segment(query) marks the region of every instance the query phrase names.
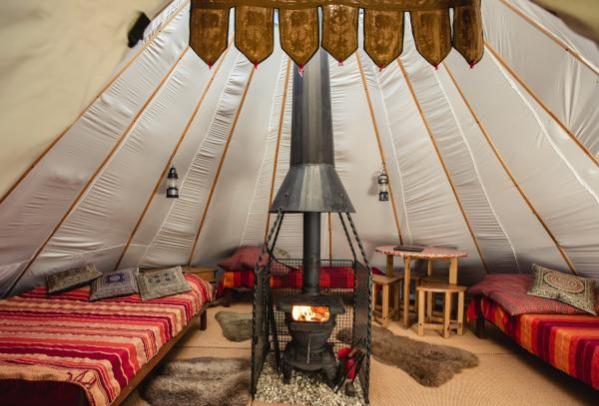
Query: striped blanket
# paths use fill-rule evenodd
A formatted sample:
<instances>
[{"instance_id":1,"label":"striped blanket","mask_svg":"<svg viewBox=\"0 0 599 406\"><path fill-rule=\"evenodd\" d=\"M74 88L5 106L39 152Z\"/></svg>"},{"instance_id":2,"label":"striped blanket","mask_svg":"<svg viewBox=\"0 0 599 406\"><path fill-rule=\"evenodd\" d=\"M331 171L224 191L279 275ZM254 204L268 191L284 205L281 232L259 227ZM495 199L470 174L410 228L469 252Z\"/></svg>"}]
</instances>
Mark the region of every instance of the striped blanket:
<instances>
[{"instance_id":1,"label":"striped blanket","mask_svg":"<svg viewBox=\"0 0 599 406\"><path fill-rule=\"evenodd\" d=\"M354 289L354 270L350 267L330 267L324 266L321 268L320 281L320 285L321 289ZM218 287L219 295L224 289L231 288L244 288L253 289L254 285L254 272L246 270L225 270ZM278 272L273 274L270 280L270 287L274 289L280 289L284 288L295 289L301 289L303 281L303 273L301 269L293 269L286 272ZM373 272L379 274L381 273L379 269L373 267Z\"/></svg>"},{"instance_id":2,"label":"striped blanket","mask_svg":"<svg viewBox=\"0 0 599 406\"><path fill-rule=\"evenodd\" d=\"M94 302L88 302L90 291L89 287L72 290L57 296L47 297L46 287L40 287L19 296L0 301L0 383L31 381L33 386L40 381L76 384L84 390L90 405L106 405L111 403L127 385L137 372L171 339L179 333L200 310L203 304L211 299L212 289L209 284L192 275L185 275L192 288L190 292L169 297L142 302L138 294Z\"/></svg>"},{"instance_id":3,"label":"striped blanket","mask_svg":"<svg viewBox=\"0 0 599 406\"><path fill-rule=\"evenodd\" d=\"M553 366L599 390L599 317L587 315L533 314L524 314L516 316L510 316L499 304L483 296L481 302L481 308L484 318L492 323L509 336L520 346L539 357ZM476 320L476 301L471 301L468 310L468 320Z\"/></svg>"}]
</instances>

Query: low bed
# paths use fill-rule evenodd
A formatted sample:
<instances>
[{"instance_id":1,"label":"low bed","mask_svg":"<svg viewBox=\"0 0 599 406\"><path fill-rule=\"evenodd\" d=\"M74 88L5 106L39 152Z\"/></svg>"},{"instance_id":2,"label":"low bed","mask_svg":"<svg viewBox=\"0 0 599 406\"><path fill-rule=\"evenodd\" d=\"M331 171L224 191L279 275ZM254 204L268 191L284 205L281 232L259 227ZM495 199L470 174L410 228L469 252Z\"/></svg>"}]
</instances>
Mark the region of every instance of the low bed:
<instances>
[{"instance_id":1,"label":"low bed","mask_svg":"<svg viewBox=\"0 0 599 406\"><path fill-rule=\"evenodd\" d=\"M120 404L197 320L201 319L200 328L205 328L205 304L213 298L210 284L193 275L185 274L186 278L192 288L190 292L142 302L138 294L89 303L90 287L75 289L56 296L48 296L45 287L40 287L19 296L0 301L0 401L0 405L79 404L99 405Z\"/></svg>"},{"instance_id":2,"label":"low bed","mask_svg":"<svg viewBox=\"0 0 599 406\"><path fill-rule=\"evenodd\" d=\"M599 391L599 317L581 313L570 306L551 300L527 296L526 291L533 279L527 275L493 275L493 278L471 288L469 292L473 297L468 309L468 319L476 322L476 332L479 337L484 337L484 324L485 320L493 324L512 339L520 346L556 368L575 378L581 380Z\"/></svg>"}]
</instances>

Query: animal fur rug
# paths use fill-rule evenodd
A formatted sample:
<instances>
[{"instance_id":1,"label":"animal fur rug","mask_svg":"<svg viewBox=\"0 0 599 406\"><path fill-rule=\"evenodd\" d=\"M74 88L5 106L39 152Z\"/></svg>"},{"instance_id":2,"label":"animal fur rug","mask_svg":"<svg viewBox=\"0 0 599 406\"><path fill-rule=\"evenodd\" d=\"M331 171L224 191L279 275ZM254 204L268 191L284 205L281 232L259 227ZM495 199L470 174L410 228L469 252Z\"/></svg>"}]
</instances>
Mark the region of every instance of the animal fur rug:
<instances>
[{"instance_id":1,"label":"animal fur rug","mask_svg":"<svg viewBox=\"0 0 599 406\"><path fill-rule=\"evenodd\" d=\"M164 364L153 378L144 387L142 391L142 397L153 406L246 406L250 399L250 372L251 368L250 359L201 357L192 359L172 361Z\"/></svg>"},{"instance_id":2,"label":"animal fur rug","mask_svg":"<svg viewBox=\"0 0 599 406\"><path fill-rule=\"evenodd\" d=\"M240 313L225 311L219 311L215 316L216 319L221 327L224 336L230 341L239 342L247 340L252 337L252 313Z\"/></svg>"},{"instance_id":3,"label":"animal fur rug","mask_svg":"<svg viewBox=\"0 0 599 406\"><path fill-rule=\"evenodd\" d=\"M437 387L448 381L463 369L477 366L479 362L477 356L467 351L454 347L434 344L413 340L407 337L395 335L387 329L372 325L372 343L371 350L374 358L385 364L397 367L403 370L424 386ZM344 343L351 343L351 333L349 329L342 329L337 334L337 338Z\"/></svg>"}]
</instances>

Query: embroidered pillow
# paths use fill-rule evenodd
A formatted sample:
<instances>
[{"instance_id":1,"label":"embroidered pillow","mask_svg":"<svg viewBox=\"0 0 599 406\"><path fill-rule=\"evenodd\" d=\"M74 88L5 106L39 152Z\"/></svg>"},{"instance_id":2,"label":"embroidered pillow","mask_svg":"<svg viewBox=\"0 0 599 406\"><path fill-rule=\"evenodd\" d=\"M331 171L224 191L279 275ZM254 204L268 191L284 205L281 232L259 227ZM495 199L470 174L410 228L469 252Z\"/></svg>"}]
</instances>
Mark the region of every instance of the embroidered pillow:
<instances>
[{"instance_id":1,"label":"embroidered pillow","mask_svg":"<svg viewBox=\"0 0 599 406\"><path fill-rule=\"evenodd\" d=\"M169 296L190 291L191 287L184 277L181 266L171 268L150 270L139 273L136 279L138 284L139 292L143 301Z\"/></svg>"},{"instance_id":2,"label":"embroidered pillow","mask_svg":"<svg viewBox=\"0 0 599 406\"><path fill-rule=\"evenodd\" d=\"M128 268L104 274L92 282L91 291L89 300L92 301L122 296L133 294L138 292L138 288L136 278L138 274L138 268Z\"/></svg>"},{"instance_id":3,"label":"embroidered pillow","mask_svg":"<svg viewBox=\"0 0 599 406\"><path fill-rule=\"evenodd\" d=\"M46 283L48 294L56 294L78 287L82 286L96 279L102 275L93 264L92 264L81 267L67 270L49 275L46 278Z\"/></svg>"},{"instance_id":4,"label":"embroidered pillow","mask_svg":"<svg viewBox=\"0 0 599 406\"><path fill-rule=\"evenodd\" d=\"M549 269L533 263L534 281L532 287L528 294L550 299L554 299L572 306L594 315L597 315L595 308L595 281L591 279L580 277Z\"/></svg>"}]
</instances>

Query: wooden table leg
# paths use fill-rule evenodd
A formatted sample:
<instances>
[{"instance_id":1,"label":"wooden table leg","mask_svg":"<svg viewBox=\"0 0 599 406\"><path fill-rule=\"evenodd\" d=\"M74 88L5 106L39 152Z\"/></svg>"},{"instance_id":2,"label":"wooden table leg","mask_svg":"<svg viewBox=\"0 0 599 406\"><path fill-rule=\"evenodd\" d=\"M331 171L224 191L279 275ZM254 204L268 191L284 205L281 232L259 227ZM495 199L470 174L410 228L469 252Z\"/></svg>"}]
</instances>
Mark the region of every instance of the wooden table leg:
<instances>
[{"instance_id":1,"label":"wooden table leg","mask_svg":"<svg viewBox=\"0 0 599 406\"><path fill-rule=\"evenodd\" d=\"M457 332L459 335L463 335L464 313L464 305L465 307L464 298L464 292L462 291L458 293L458 301L457 322Z\"/></svg>"},{"instance_id":2,"label":"wooden table leg","mask_svg":"<svg viewBox=\"0 0 599 406\"><path fill-rule=\"evenodd\" d=\"M405 328L409 328L410 325L409 320L410 295L411 277L411 257L404 257L404 274L403 311L403 324Z\"/></svg>"},{"instance_id":3,"label":"wooden table leg","mask_svg":"<svg viewBox=\"0 0 599 406\"><path fill-rule=\"evenodd\" d=\"M450 260L449 273L449 283L454 285L457 284L458 264L458 258L451 258Z\"/></svg>"},{"instance_id":4,"label":"wooden table leg","mask_svg":"<svg viewBox=\"0 0 599 406\"><path fill-rule=\"evenodd\" d=\"M433 305L433 296L432 292L427 292L426 295L426 302L427 320L430 321L432 317ZM433 263L431 259L427 260L427 277L431 278L433 268L433 266L432 268Z\"/></svg>"},{"instance_id":5,"label":"wooden table leg","mask_svg":"<svg viewBox=\"0 0 599 406\"><path fill-rule=\"evenodd\" d=\"M449 338L450 334L450 327L451 317L450 319L452 304L452 294L449 292L445 292L444 314L443 331L443 337L445 338Z\"/></svg>"},{"instance_id":6,"label":"wooden table leg","mask_svg":"<svg viewBox=\"0 0 599 406\"><path fill-rule=\"evenodd\" d=\"M418 306L418 324L417 333L419 336L423 336L424 334L425 313L424 302L425 292L422 290L417 290L417 294L419 298L420 306L419 308Z\"/></svg>"},{"instance_id":7,"label":"wooden table leg","mask_svg":"<svg viewBox=\"0 0 599 406\"><path fill-rule=\"evenodd\" d=\"M382 288L383 297L382 298L382 323L383 327L387 327L389 323L389 308L390 290L390 286L385 284Z\"/></svg>"},{"instance_id":8,"label":"wooden table leg","mask_svg":"<svg viewBox=\"0 0 599 406\"><path fill-rule=\"evenodd\" d=\"M394 269L393 271L394 263L394 256L392 255L387 255L386 270L386 276L391 277L395 276L394 275Z\"/></svg>"}]
</instances>

